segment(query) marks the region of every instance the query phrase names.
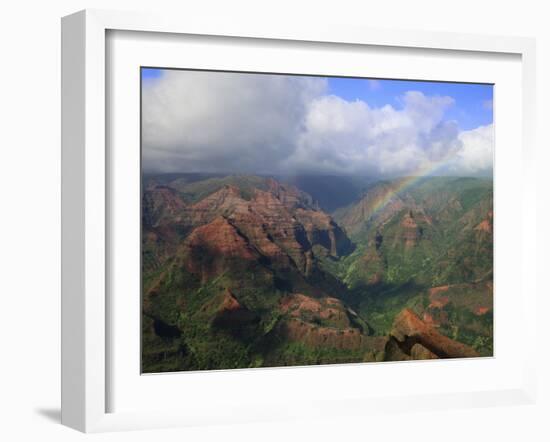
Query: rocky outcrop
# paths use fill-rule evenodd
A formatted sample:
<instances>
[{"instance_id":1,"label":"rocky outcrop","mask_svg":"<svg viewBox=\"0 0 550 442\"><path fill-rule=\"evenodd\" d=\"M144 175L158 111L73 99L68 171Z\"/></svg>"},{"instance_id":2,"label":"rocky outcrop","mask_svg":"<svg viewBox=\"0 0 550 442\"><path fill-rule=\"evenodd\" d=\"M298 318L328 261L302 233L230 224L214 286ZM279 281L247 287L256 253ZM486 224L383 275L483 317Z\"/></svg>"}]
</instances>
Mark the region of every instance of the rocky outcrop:
<instances>
[{"instance_id":1,"label":"rocky outcrop","mask_svg":"<svg viewBox=\"0 0 550 442\"><path fill-rule=\"evenodd\" d=\"M400 225L402 229L402 239L405 249L410 249L416 245L422 235L422 231L417 224L413 215L412 210L406 213L401 222Z\"/></svg>"},{"instance_id":2,"label":"rocky outcrop","mask_svg":"<svg viewBox=\"0 0 550 442\"><path fill-rule=\"evenodd\" d=\"M215 305L208 305L202 309L206 310L214 308L214 317L211 324L215 327L239 331L238 328L254 322L257 320L256 314L245 307L239 302L232 291L227 288L223 293L220 300L215 297Z\"/></svg>"},{"instance_id":3,"label":"rocky outcrop","mask_svg":"<svg viewBox=\"0 0 550 442\"><path fill-rule=\"evenodd\" d=\"M291 317L295 318L299 318L307 321L343 329L352 326L349 317L350 313L341 301L335 298L327 297L318 299L301 294L293 294L283 298L281 302L281 311Z\"/></svg>"},{"instance_id":4,"label":"rocky outcrop","mask_svg":"<svg viewBox=\"0 0 550 442\"><path fill-rule=\"evenodd\" d=\"M317 347L356 350L366 347L366 338L358 329L350 328L339 329L320 326L306 322L296 318L291 318L281 323L281 327L280 334L288 340L292 342L300 342L311 347Z\"/></svg>"},{"instance_id":5,"label":"rocky outcrop","mask_svg":"<svg viewBox=\"0 0 550 442\"><path fill-rule=\"evenodd\" d=\"M271 178L267 180L268 192L275 196L287 209L292 210L299 208L304 208L311 209L316 211L320 210L317 204L310 195L298 189L294 186L280 183L280 182Z\"/></svg>"},{"instance_id":6,"label":"rocky outcrop","mask_svg":"<svg viewBox=\"0 0 550 442\"><path fill-rule=\"evenodd\" d=\"M174 189L166 186L158 186L147 189L144 193L142 200L142 206L143 221L146 226L156 227L163 224L167 224L177 222L181 222L182 217L184 216L186 204Z\"/></svg>"},{"instance_id":7,"label":"rocky outcrop","mask_svg":"<svg viewBox=\"0 0 550 442\"><path fill-rule=\"evenodd\" d=\"M493 229L493 214L492 210L487 213L487 216L473 229L481 233L490 234L492 235Z\"/></svg>"},{"instance_id":8,"label":"rocky outcrop","mask_svg":"<svg viewBox=\"0 0 550 442\"><path fill-rule=\"evenodd\" d=\"M295 218L303 225L309 242L313 245L319 245L323 247L330 256L337 257L346 255L353 251L353 245L342 229L338 226L330 216L321 211L306 210L298 208L294 214Z\"/></svg>"},{"instance_id":9,"label":"rocky outcrop","mask_svg":"<svg viewBox=\"0 0 550 442\"><path fill-rule=\"evenodd\" d=\"M238 230L226 218L219 216L210 223L195 229L189 236L186 241L184 246L185 266L190 273L200 275L202 280L205 281L214 276L218 275L227 269L227 265L229 260L254 261L258 260L260 256L258 252Z\"/></svg>"},{"instance_id":10,"label":"rocky outcrop","mask_svg":"<svg viewBox=\"0 0 550 442\"><path fill-rule=\"evenodd\" d=\"M273 193L256 189L253 198L249 203L246 212L235 212L230 216L242 229L248 235L257 239L265 246L265 239L273 243L289 257L291 261L301 273L306 274L306 268L307 260L306 253L311 250L312 245L308 240L305 228L294 216L291 210Z\"/></svg>"},{"instance_id":11,"label":"rocky outcrop","mask_svg":"<svg viewBox=\"0 0 550 442\"><path fill-rule=\"evenodd\" d=\"M143 199L145 223L148 227L144 236L150 249L157 252L163 249L163 243L172 246L184 241L188 259L187 267L191 271L200 273L205 279L220 272L224 258L256 259L278 268L296 270L305 277L310 276L316 267L315 252L336 257L349 253L352 249L352 244L341 228L325 213L321 211L310 196L292 186L284 185L273 179L268 179L261 188L247 189L246 197L238 186L226 184L193 204L187 205L174 189L164 186L151 186L147 189Z\"/></svg>"},{"instance_id":12,"label":"rocky outcrop","mask_svg":"<svg viewBox=\"0 0 550 442\"><path fill-rule=\"evenodd\" d=\"M340 300L332 297L313 298L299 293L284 296L280 303L280 311L283 315L277 331L278 335L291 342L299 342L307 346L315 348L330 348L379 353L383 351L387 338L370 336L368 325Z\"/></svg>"},{"instance_id":13,"label":"rocky outcrop","mask_svg":"<svg viewBox=\"0 0 550 442\"><path fill-rule=\"evenodd\" d=\"M443 324L447 322L447 313L444 308L449 305L454 308L459 308L467 310L478 316L482 316L492 311L493 301L493 286L492 282L484 281L476 283L468 283L449 285L434 287L428 290L428 297L429 303L427 309L427 313L435 319L435 324Z\"/></svg>"},{"instance_id":14,"label":"rocky outcrop","mask_svg":"<svg viewBox=\"0 0 550 442\"><path fill-rule=\"evenodd\" d=\"M383 336L368 336L362 333L359 329L351 327L341 329L321 326L307 322L297 318L291 318L281 322L278 329L278 334L284 339L290 342L299 342L307 346L314 348L330 348L342 350L349 350L373 353L375 354L382 353L387 342L387 338Z\"/></svg>"},{"instance_id":15,"label":"rocky outcrop","mask_svg":"<svg viewBox=\"0 0 550 442\"><path fill-rule=\"evenodd\" d=\"M236 186L226 185L222 188L189 207L186 211L184 215L193 226L199 226L209 222L215 218L222 215L226 215L235 211L246 209L246 202L241 198L240 191Z\"/></svg>"},{"instance_id":16,"label":"rocky outcrop","mask_svg":"<svg viewBox=\"0 0 550 442\"><path fill-rule=\"evenodd\" d=\"M191 249L200 249L211 254L248 260L254 259L258 257L258 253L253 249L245 237L239 233L236 227L229 222L226 218L220 216L215 219L209 224L199 227L192 232L187 241L187 247Z\"/></svg>"},{"instance_id":17,"label":"rocky outcrop","mask_svg":"<svg viewBox=\"0 0 550 442\"><path fill-rule=\"evenodd\" d=\"M390 338L386 346L386 360L428 359L441 358L456 358L475 357L480 355L475 350L468 346L445 336L440 333L431 325L423 321L411 310L407 308L402 311L395 319L390 334Z\"/></svg>"}]
</instances>

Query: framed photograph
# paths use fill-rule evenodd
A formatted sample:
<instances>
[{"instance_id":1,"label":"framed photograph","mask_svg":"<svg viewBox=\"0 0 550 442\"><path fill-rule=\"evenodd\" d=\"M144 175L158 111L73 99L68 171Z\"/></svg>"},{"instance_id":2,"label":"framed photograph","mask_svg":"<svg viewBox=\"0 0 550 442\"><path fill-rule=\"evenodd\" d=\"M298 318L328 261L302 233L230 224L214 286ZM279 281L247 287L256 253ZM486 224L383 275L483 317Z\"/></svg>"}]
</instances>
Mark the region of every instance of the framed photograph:
<instances>
[{"instance_id":1,"label":"framed photograph","mask_svg":"<svg viewBox=\"0 0 550 442\"><path fill-rule=\"evenodd\" d=\"M141 372L148 373L493 356L493 84L483 84L176 69L141 67L142 198L141 203L141 283L142 289Z\"/></svg>"},{"instance_id":2,"label":"framed photograph","mask_svg":"<svg viewBox=\"0 0 550 442\"><path fill-rule=\"evenodd\" d=\"M83 11L62 19L63 43L62 422L85 432L359 414L417 408L434 409L532 402L535 394L534 321L529 309L536 301L532 261L535 255L532 159L534 96L534 43L531 39L311 26L303 28L214 23L102 11Z\"/></svg>"}]
</instances>

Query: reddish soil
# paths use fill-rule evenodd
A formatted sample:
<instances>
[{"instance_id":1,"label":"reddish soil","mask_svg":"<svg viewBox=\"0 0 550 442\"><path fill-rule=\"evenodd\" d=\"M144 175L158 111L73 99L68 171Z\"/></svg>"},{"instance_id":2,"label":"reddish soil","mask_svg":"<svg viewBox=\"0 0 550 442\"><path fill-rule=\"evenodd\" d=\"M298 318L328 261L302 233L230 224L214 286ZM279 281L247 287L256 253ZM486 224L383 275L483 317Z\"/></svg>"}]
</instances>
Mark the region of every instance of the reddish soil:
<instances>
[{"instance_id":1,"label":"reddish soil","mask_svg":"<svg viewBox=\"0 0 550 442\"><path fill-rule=\"evenodd\" d=\"M491 232L491 226L489 220L483 220L482 222L475 227L475 230L483 231L489 233Z\"/></svg>"},{"instance_id":2,"label":"reddish soil","mask_svg":"<svg viewBox=\"0 0 550 442\"><path fill-rule=\"evenodd\" d=\"M434 354L441 358L473 357L478 356L477 352L470 347L457 341L455 341L441 334L431 325L423 321L410 309L404 309L395 319L391 333L403 346L409 343L412 345L416 343L420 344Z\"/></svg>"},{"instance_id":3,"label":"reddish soil","mask_svg":"<svg viewBox=\"0 0 550 442\"><path fill-rule=\"evenodd\" d=\"M329 320L334 324L345 325L349 325L349 320L342 302L335 298L323 298L317 299L301 294L294 294L284 298L281 302L281 311L288 314L293 318L301 318L305 312L320 319Z\"/></svg>"},{"instance_id":4,"label":"reddish soil","mask_svg":"<svg viewBox=\"0 0 550 442\"><path fill-rule=\"evenodd\" d=\"M369 347L376 346L382 349L385 343L385 337L380 337L379 342L375 339L362 335L358 329L351 328L339 329L327 327L323 327L308 323L296 318L292 318L285 322L284 327L284 332L287 338L292 341L298 341L313 347L329 347L341 349L354 350Z\"/></svg>"},{"instance_id":5,"label":"reddish soil","mask_svg":"<svg viewBox=\"0 0 550 442\"><path fill-rule=\"evenodd\" d=\"M401 225L404 229L403 233L403 237L405 248L409 249L415 246L419 238L418 226L411 213L407 213L402 220Z\"/></svg>"},{"instance_id":6,"label":"reddish soil","mask_svg":"<svg viewBox=\"0 0 550 442\"><path fill-rule=\"evenodd\" d=\"M284 185L274 180L268 180L268 190L254 189L251 199L244 198L239 188L233 185L226 185L192 205L187 205L177 196L177 192L166 187L157 186L147 191L147 202L152 208L152 222L159 237L151 235L145 237L151 244L161 238L167 244L177 244L180 239L175 229L161 231L164 225L180 224L184 231L192 230L186 241L186 246L192 253L189 257L188 269L194 273L212 275L221 270L223 257L239 258L246 260L259 259L262 255L269 258L272 264L282 267L295 266L302 275L308 276L313 269L312 247L317 244L323 247L327 255L338 256L350 248L351 243L345 234L330 216L320 210L310 196L289 185Z\"/></svg>"},{"instance_id":7,"label":"reddish soil","mask_svg":"<svg viewBox=\"0 0 550 442\"><path fill-rule=\"evenodd\" d=\"M481 316L487 313L490 309L487 307L478 307L475 311L474 313L479 316Z\"/></svg>"},{"instance_id":8,"label":"reddish soil","mask_svg":"<svg viewBox=\"0 0 550 442\"><path fill-rule=\"evenodd\" d=\"M447 291L450 287L450 285L443 285L445 286L440 286L432 288L429 291L430 298L442 292L443 292Z\"/></svg>"},{"instance_id":9,"label":"reddish soil","mask_svg":"<svg viewBox=\"0 0 550 442\"><path fill-rule=\"evenodd\" d=\"M281 310L285 313L292 309L298 312L301 310L313 312L319 312L322 307L320 302L315 299L302 294L294 294L283 298L281 305Z\"/></svg>"},{"instance_id":10,"label":"reddish soil","mask_svg":"<svg viewBox=\"0 0 550 442\"><path fill-rule=\"evenodd\" d=\"M240 304L229 289L225 289L224 295L220 308L221 311L233 311L237 310L241 308Z\"/></svg>"},{"instance_id":11,"label":"reddish soil","mask_svg":"<svg viewBox=\"0 0 550 442\"><path fill-rule=\"evenodd\" d=\"M438 309L442 309L444 306L448 304L450 300L449 297L443 296L438 299L435 299L430 303L428 308Z\"/></svg>"},{"instance_id":12,"label":"reddish soil","mask_svg":"<svg viewBox=\"0 0 550 442\"><path fill-rule=\"evenodd\" d=\"M224 218L220 216L208 224L197 228L190 235L188 241L188 247L192 249L197 248L207 249L213 256L220 255L234 257L247 260L255 259L257 255L242 236L237 232L236 228L232 225Z\"/></svg>"},{"instance_id":13,"label":"reddish soil","mask_svg":"<svg viewBox=\"0 0 550 442\"><path fill-rule=\"evenodd\" d=\"M416 229L418 226L414 219L410 214L406 214L403 219L401 223L401 226L408 229Z\"/></svg>"},{"instance_id":14,"label":"reddish soil","mask_svg":"<svg viewBox=\"0 0 550 442\"><path fill-rule=\"evenodd\" d=\"M438 309L442 309L446 305L448 304L450 300L448 296L440 295L449 290L450 286L445 284L444 286L440 286L429 289L429 295L430 303L428 308Z\"/></svg>"},{"instance_id":15,"label":"reddish soil","mask_svg":"<svg viewBox=\"0 0 550 442\"><path fill-rule=\"evenodd\" d=\"M441 324L446 320L439 314L443 313L442 309L451 302L456 306L465 307L473 313L480 316L489 312L492 308L492 298L493 282L486 282L478 285L472 284L460 284L449 286L445 286L435 287L429 290L429 297L430 303L428 307L429 313L433 315L435 323ZM475 290L472 294L464 295L470 290ZM453 290L448 292L451 288Z\"/></svg>"},{"instance_id":16,"label":"reddish soil","mask_svg":"<svg viewBox=\"0 0 550 442\"><path fill-rule=\"evenodd\" d=\"M422 319L425 323L433 326L437 326L435 323L433 316L429 313L425 312Z\"/></svg>"}]
</instances>

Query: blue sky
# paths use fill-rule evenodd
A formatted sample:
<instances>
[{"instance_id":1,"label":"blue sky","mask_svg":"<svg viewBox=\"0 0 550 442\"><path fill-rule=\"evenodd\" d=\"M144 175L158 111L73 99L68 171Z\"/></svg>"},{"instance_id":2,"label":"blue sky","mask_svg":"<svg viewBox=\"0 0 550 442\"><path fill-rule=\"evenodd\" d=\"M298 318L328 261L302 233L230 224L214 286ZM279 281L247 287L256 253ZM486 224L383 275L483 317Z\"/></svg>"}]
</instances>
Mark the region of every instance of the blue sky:
<instances>
[{"instance_id":1,"label":"blue sky","mask_svg":"<svg viewBox=\"0 0 550 442\"><path fill-rule=\"evenodd\" d=\"M362 100L368 103L372 107L381 107L388 104L397 109L403 108L400 98L408 91L419 91L428 96L450 96L455 100L455 104L446 111L445 118L451 120L456 120L461 129L466 130L493 123L492 103L493 97L493 85L477 84L397 80L370 80L350 78L337 78L333 77L329 80L329 92L349 101Z\"/></svg>"},{"instance_id":2,"label":"blue sky","mask_svg":"<svg viewBox=\"0 0 550 442\"><path fill-rule=\"evenodd\" d=\"M143 80L146 81L152 79L156 79L161 77L162 75L162 69L148 68L142 68L141 71L141 75Z\"/></svg>"}]
</instances>

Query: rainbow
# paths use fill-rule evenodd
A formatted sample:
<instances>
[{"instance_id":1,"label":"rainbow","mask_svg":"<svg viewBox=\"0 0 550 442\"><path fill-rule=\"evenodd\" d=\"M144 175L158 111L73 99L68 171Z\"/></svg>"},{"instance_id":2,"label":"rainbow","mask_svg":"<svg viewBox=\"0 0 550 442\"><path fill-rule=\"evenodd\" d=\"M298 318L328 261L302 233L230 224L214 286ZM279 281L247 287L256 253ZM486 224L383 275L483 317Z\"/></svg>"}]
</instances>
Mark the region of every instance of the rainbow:
<instances>
[{"instance_id":1,"label":"rainbow","mask_svg":"<svg viewBox=\"0 0 550 442\"><path fill-rule=\"evenodd\" d=\"M451 163L451 160L455 160L455 151L450 150L443 158L436 163L430 163L420 167L410 176L400 178L392 182L385 193L381 196L377 198L372 207L372 210L369 216L370 219L375 216L388 205L395 196L409 188L426 177L435 175L439 171L443 169Z\"/></svg>"}]
</instances>

